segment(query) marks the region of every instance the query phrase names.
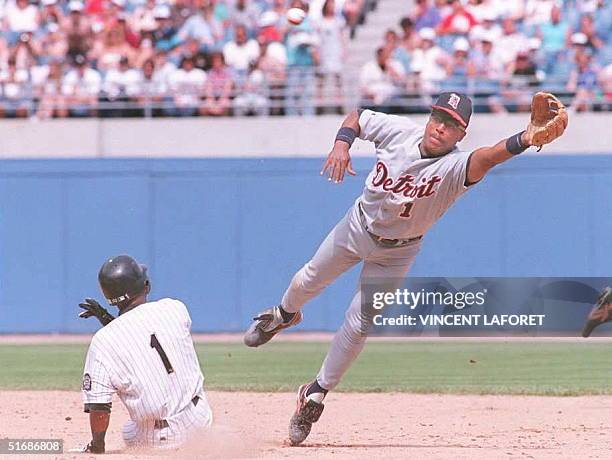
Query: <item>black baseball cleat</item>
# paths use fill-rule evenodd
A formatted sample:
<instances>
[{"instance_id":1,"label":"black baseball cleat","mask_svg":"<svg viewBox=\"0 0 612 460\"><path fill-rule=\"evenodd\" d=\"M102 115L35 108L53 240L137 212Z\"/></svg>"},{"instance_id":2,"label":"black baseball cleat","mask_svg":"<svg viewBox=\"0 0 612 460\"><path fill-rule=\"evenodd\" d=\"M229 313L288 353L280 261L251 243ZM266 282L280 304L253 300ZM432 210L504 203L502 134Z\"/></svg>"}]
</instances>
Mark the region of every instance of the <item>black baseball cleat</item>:
<instances>
[{"instance_id":1,"label":"black baseball cleat","mask_svg":"<svg viewBox=\"0 0 612 460\"><path fill-rule=\"evenodd\" d=\"M265 310L255 317L253 322L246 331L244 337L244 344L250 347L257 347L266 343L272 339L276 334L282 330L297 324L301 322L303 316L301 311L296 312L292 318L288 321L284 321L281 315L280 306L276 306Z\"/></svg>"},{"instance_id":2,"label":"black baseball cleat","mask_svg":"<svg viewBox=\"0 0 612 460\"><path fill-rule=\"evenodd\" d=\"M318 421L324 409L324 404L306 398L306 392L311 384L304 384L298 389L297 400L297 408L290 421L289 428L289 440L292 446L296 446L303 442L308 436L312 428L312 424Z\"/></svg>"}]
</instances>

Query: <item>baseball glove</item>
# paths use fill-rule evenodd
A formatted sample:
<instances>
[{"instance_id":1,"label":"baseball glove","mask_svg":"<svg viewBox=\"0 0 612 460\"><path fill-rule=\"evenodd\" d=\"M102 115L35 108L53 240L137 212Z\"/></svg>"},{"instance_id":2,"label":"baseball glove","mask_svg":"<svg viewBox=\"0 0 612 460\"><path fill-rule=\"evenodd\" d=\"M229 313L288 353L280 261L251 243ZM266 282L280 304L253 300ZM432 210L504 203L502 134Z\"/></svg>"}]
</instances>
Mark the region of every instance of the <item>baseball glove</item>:
<instances>
[{"instance_id":1,"label":"baseball glove","mask_svg":"<svg viewBox=\"0 0 612 460\"><path fill-rule=\"evenodd\" d=\"M84 310L79 315L80 318L88 318L94 316L98 319L103 326L105 326L116 318L112 315L95 300L96 299L86 298L84 302L79 304L79 307Z\"/></svg>"},{"instance_id":2,"label":"baseball glove","mask_svg":"<svg viewBox=\"0 0 612 460\"><path fill-rule=\"evenodd\" d=\"M593 330L598 326L612 320L612 288L607 287L601 294L592 310L587 317L587 321L583 329L582 334L583 337L589 337Z\"/></svg>"},{"instance_id":3,"label":"baseball glove","mask_svg":"<svg viewBox=\"0 0 612 460\"><path fill-rule=\"evenodd\" d=\"M531 118L526 131L526 135L530 145L537 146L539 152L544 144L548 144L559 137L563 134L568 124L568 115L565 107L557 97L550 93L538 92L533 97L531 107Z\"/></svg>"}]
</instances>

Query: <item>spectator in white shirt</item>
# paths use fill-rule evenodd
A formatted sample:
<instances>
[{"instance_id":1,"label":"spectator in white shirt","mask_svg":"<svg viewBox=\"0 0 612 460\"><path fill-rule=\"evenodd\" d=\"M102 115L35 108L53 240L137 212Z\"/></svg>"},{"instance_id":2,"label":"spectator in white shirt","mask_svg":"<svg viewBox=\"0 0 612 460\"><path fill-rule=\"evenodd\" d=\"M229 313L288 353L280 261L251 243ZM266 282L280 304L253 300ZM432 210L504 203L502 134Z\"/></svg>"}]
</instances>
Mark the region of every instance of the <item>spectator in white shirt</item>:
<instances>
[{"instance_id":1,"label":"spectator in white shirt","mask_svg":"<svg viewBox=\"0 0 612 460\"><path fill-rule=\"evenodd\" d=\"M270 101L268 95L266 78L264 72L256 66L251 66L253 67L242 87L240 88L240 92L236 97L234 101L234 114L237 116L254 115L256 116L267 115L269 112Z\"/></svg>"},{"instance_id":2,"label":"spectator in white shirt","mask_svg":"<svg viewBox=\"0 0 612 460\"><path fill-rule=\"evenodd\" d=\"M240 24L235 27L235 35L234 40L229 42L224 46L223 51L224 58L227 65L237 72L246 75L248 72L250 64L255 62L259 56L259 46L256 40L252 39L248 40L247 30L244 25Z\"/></svg>"},{"instance_id":3,"label":"spectator in white shirt","mask_svg":"<svg viewBox=\"0 0 612 460\"><path fill-rule=\"evenodd\" d=\"M346 53L346 45L348 38L348 34L345 22L343 18L336 16L335 11L335 0L326 0L323 6L322 15L317 24L316 29L319 35L321 41L326 46L321 46L319 51L320 61L317 71L319 79L319 94L324 106L341 113L344 103L342 99L342 71Z\"/></svg>"},{"instance_id":4,"label":"spectator in white shirt","mask_svg":"<svg viewBox=\"0 0 612 460\"><path fill-rule=\"evenodd\" d=\"M401 95L401 89L403 85L405 76L403 66L397 61L390 59L389 50L381 47L376 50L376 59L365 64L360 73L360 91L362 99L362 105L366 107L376 107L382 111L392 104L394 97Z\"/></svg>"},{"instance_id":5,"label":"spectator in white shirt","mask_svg":"<svg viewBox=\"0 0 612 460\"><path fill-rule=\"evenodd\" d=\"M28 0L17 0L9 2L6 8L4 16L4 28L12 33L11 41L14 42L22 32L33 32L37 31L40 23L40 15L37 6L30 4Z\"/></svg>"},{"instance_id":6,"label":"spectator in white shirt","mask_svg":"<svg viewBox=\"0 0 612 460\"><path fill-rule=\"evenodd\" d=\"M505 18L510 18L514 21L522 21L525 16L525 0L514 0L510 1L506 0L497 0L495 4L497 11L500 17Z\"/></svg>"},{"instance_id":7,"label":"spectator in white shirt","mask_svg":"<svg viewBox=\"0 0 612 460\"><path fill-rule=\"evenodd\" d=\"M435 41L436 35L434 30L430 28L424 28L419 31L419 36L421 40L420 48L415 49L412 58L412 64L421 69L421 84L423 89L428 92L435 92L440 81L446 77L446 64L448 57L444 51L436 45Z\"/></svg>"},{"instance_id":8,"label":"spectator in white shirt","mask_svg":"<svg viewBox=\"0 0 612 460\"><path fill-rule=\"evenodd\" d=\"M168 55L166 51L159 50L156 54L155 59L154 57L155 70L154 72L156 81L163 82L167 89L169 89L169 85L170 77L177 69L177 67L172 61L168 59Z\"/></svg>"},{"instance_id":9,"label":"spectator in white shirt","mask_svg":"<svg viewBox=\"0 0 612 460\"><path fill-rule=\"evenodd\" d=\"M204 88L207 78L206 72L195 67L193 59L188 55L182 59L180 67L169 76L169 87L173 97L174 109L172 115L181 117L192 116L196 115L201 105L201 100L204 92Z\"/></svg>"},{"instance_id":10,"label":"spectator in white shirt","mask_svg":"<svg viewBox=\"0 0 612 460\"><path fill-rule=\"evenodd\" d=\"M22 118L28 116L30 112L32 103L32 94L30 84L30 75L28 69L17 69L15 58L9 58L7 68L0 72L0 116L17 117Z\"/></svg>"},{"instance_id":11,"label":"spectator in white shirt","mask_svg":"<svg viewBox=\"0 0 612 460\"><path fill-rule=\"evenodd\" d=\"M104 101L118 107L109 107L104 112L105 116L116 117L120 117L133 115L134 111L128 107L122 107L118 106L132 101L132 97L138 93L140 84L142 80L142 75L140 71L134 68L130 68L128 58L124 56L120 58L119 66L107 71L105 76L103 85Z\"/></svg>"},{"instance_id":12,"label":"spectator in white shirt","mask_svg":"<svg viewBox=\"0 0 612 460\"><path fill-rule=\"evenodd\" d=\"M527 49L529 45L529 40L527 36L517 30L516 23L512 18L504 18L502 22L502 29L503 33L501 37L490 35L488 37L491 42L495 44L495 51L496 57L500 59L504 66L510 65L515 59L519 51Z\"/></svg>"},{"instance_id":13,"label":"spectator in white shirt","mask_svg":"<svg viewBox=\"0 0 612 460\"><path fill-rule=\"evenodd\" d=\"M136 94L131 95L141 108L140 111L141 115L147 117L154 116L161 116L167 101L168 86L166 77L162 71L156 68L156 63L152 58L143 63L141 74L142 78Z\"/></svg>"},{"instance_id":14,"label":"spectator in white shirt","mask_svg":"<svg viewBox=\"0 0 612 460\"><path fill-rule=\"evenodd\" d=\"M135 9L129 19L130 26L133 31L137 33L144 31L156 30L156 21L155 14L156 0L146 0L145 3Z\"/></svg>"},{"instance_id":15,"label":"spectator in white shirt","mask_svg":"<svg viewBox=\"0 0 612 460\"><path fill-rule=\"evenodd\" d=\"M484 21L486 17L498 16L497 6L494 4L493 0L468 0L466 7L466 10L480 23Z\"/></svg>"},{"instance_id":16,"label":"spectator in white shirt","mask_svg":"<svg viewBox=\"0 0 612 460\"><path fill-rule=\"evenodd\" d=\"M62 92L63 64L61 60L53 60L46 66L47 70L35 86L35 92L39 98L39 102L36 117L40 119L46 119L55 117L59 118L68 117L68 112L65 101L65 97Z\"/></svg>"},{"instance_id":17,"label":"spectator in white shirt","mask_svg":"<svg viewBox=\"0 0 612 460\"><path fill-rule=\"evenodd\" d=\"M525 11L525 16L524 23L527 28L527 34L534 32L536 27L540 26L546 23L550 20L552 8L557 4L557 0L527 0Z\"/></svg>"},{"instance_id":18,"label":"spectator in white shirt","mask_svg":"<svg viewBox=\"0 0 612 460\"><path fill-rule=\"evenodd\" d=\"M484 33L488 33L496 39L500 38L503 34L502 27L498 23L498 17L494 10L486 10L484 13L480 23L472 28L470 32L470 37L480 37Z\"/></svg>"},{"instance_id":19,"label":"spectator in white shirt","mask_svg":"<svg viewBox=\"0 0 612 460\"><path fill-rule=\"evenodd\" d=\"M284 93L286 77L287 57L286 48L282 43L275 41L270 41L265 35L260 34L258 41L260 45L260 56L257 62L257 73L251 78L254 71L250 74L248 79L239 79L237 83L243 85L256 84L252 86L265 88L269 100L269 104L264 104L266 113L269 106L271 115L279 115L283 113L284 101ZM259 72L263 74L261 79ZM236 88L240 91L240 85Z\"/></svg>"},{"instance_id":20,"label":"spectator in white shirt","mask_svg":"<svg viewBox=\"0 0 612 460\"><path fill-rule=\"evenodd\" d=\"M505 109L500 99L497 95L501 88L502 79L504 76L504 66L502 61L496 51L496 47L494 43L494 38L485 33L481 38L479 45L472 55L472 63L475 73L476 79L474 85L474 90L479 99L485 100L484 106L493 113L505 112ZM477 105L482 105L478 101Z\"/></svg>"},{"instance_id":21,"label":"spectator in white shirt","mask_svg":"<svg viewBox=\"0 0 612 460\"><path fill-rule=\"evenodd\" d=\"M79 54L74 57L73 62L73 68L65 75L62 85L62 93L66 98L70 116L75 117L95 116L97 113L98 101L98 97L101 87L102 79L98 71L91 68L84 55Z\"/></svg>"}]
</instances>

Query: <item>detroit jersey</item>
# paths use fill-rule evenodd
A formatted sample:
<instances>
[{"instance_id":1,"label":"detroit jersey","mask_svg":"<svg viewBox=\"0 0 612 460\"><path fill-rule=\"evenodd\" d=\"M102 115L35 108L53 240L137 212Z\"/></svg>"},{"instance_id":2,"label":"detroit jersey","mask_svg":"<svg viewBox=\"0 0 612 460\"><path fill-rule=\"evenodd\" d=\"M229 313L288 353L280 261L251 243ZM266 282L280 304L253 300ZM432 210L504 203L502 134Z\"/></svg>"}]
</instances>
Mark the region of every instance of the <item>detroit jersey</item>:
<instances>
[{"instance_id":1,"label":"detroit jersey","mask_svg":"<svg viewBox=\"0 0 612 460\"><path fill-rule=\"evenodd\" d=\"M164 420L182 411L196 395L203 395L203 377L190 333L191 319L185 305L177 300L167 298L140 305L126 312L98 331L93 337L86 358L83 382L83 399L85 403L111 403L112 395L116 393L125 405L132 420L138 422L150 420Z\"/></svg>"},{"instance_id":2,"label":"detroit jersey","mask_svg":"<svg viewBox=\"0 0 612 460\"><path fill-rule=\"evenodd\" d=\"M357 200L356 204L362 208L368 230L380 237L394 239L407 239L423 235L469 187L465 187L467 166L471 152L460 151L456 148L448 154L434 158L422 158L418 145L422 141L424 129L407 118L364 110L359 119L361 139L373 142L376 148L377 162L367 179L363 193Z\"/></svg>"}]
</instances>

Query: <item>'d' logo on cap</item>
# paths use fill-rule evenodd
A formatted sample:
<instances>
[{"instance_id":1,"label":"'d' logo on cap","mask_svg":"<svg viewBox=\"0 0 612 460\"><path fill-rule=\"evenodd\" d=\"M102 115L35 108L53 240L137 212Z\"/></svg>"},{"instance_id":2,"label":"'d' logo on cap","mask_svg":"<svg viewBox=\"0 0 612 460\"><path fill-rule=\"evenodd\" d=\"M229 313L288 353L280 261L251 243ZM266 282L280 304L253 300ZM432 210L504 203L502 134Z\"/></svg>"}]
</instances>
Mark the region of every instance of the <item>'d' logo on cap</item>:
<instances>
[{"instance_id":1,"label":"'d' logo on cap","mask_svg":"<svg viewBox=\"0 0 612 460\"><path fill-rule=\"evenodd\" d=\"M458 105L460 101L460 97L456 94L455 93L451 93L449 97L448 103L453 109L457 110Z\"/></svg>"}]
</instances>

